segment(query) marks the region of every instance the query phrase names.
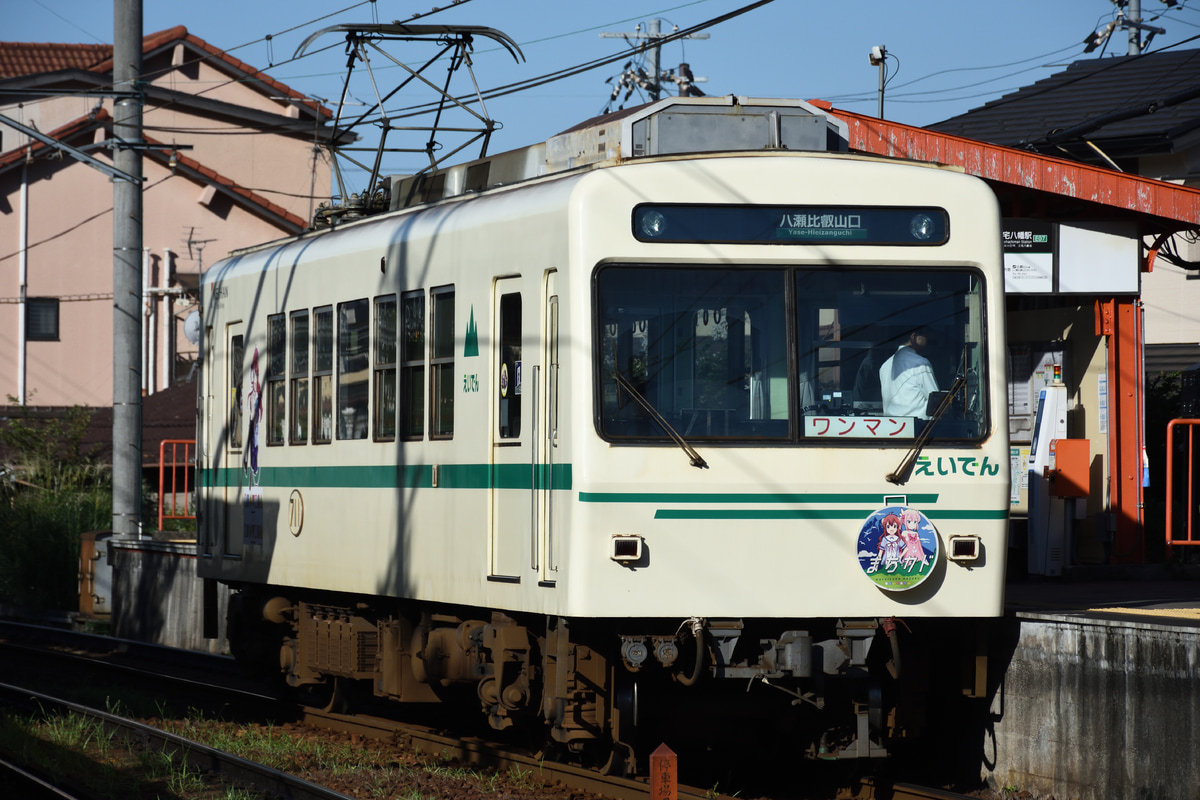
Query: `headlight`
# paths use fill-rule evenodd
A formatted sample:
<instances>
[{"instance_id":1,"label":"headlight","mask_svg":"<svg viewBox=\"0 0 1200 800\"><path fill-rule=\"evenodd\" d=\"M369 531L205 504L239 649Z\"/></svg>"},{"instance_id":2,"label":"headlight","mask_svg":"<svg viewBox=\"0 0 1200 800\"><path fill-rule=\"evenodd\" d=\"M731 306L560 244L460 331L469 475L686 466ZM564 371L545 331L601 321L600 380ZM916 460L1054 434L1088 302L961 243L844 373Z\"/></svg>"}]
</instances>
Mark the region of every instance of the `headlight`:
<instances>
[{"instance_id":1,"label":"headlight","mask_svg":"<svg viewBox=\"0 0 1200 800\"><path fill-rule=\"evenodd\" d=\"M659 238L665 234L667 226L667 222L663 214L655 210L650 210L642 213L639 220L639 228L643 236L647 238Z\"/></svg>"},{"instance_id":2,"label":"headlight","mask_svg":"<svg viewBox=\"0 0 1200 800\"><path fill-rule=\"evenodd\" d=\"M920 213L913 216L910 222L910 232L914 239L921 241L926 241L935 235L935 222L928 214Z\"/></svg>"}]
</instances>

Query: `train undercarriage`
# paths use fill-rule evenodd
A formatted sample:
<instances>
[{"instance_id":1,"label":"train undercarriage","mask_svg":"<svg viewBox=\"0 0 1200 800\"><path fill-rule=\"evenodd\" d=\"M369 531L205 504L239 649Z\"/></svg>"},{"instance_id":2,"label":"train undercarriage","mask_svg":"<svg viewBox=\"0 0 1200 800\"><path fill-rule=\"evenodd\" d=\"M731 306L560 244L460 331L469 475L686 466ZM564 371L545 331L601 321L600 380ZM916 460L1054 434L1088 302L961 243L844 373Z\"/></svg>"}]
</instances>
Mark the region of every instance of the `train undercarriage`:
<instances>
[{"instance_id":1,"label":"train undercarriage","mask_svg":"<svg viewBox=\"0 0 1200 800\"><path fill-rule=\"evenodd\" d=\"M647 754L664 741L676 750L764 752L764 747L824 760L884 757L893 743L907 742L924 727L930 693L946 683L933 677L949 668L954 695L972 694L986 668L970 649L922 627L891 619L836 620L634 619L564 619L364 597L302 596L269 587L247 587L231 597L229 638L233 654L249 668L325 705L334 706L351 692L403 702L477 708L491 728L542 740L543 750L624 774L645 774Z\"/></svg>"}]
</instances>

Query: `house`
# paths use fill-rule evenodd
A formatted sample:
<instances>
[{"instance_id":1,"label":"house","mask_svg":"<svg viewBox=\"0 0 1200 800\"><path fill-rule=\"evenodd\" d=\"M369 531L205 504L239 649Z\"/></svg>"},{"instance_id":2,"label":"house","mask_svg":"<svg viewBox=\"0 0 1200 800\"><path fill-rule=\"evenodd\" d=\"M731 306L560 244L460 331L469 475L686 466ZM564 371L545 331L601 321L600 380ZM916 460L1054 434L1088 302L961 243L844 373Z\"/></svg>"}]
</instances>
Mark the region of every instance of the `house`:
<instances>
[{"instance_id":1,"label":"house","mask_svg":"<svg viewBox=\"0 0 1200 800\"><path fill-rule=\"evenodd\" d=\"M299 233L307 227L318 196L328 195L330 179L331 110L177 26L143 37L144 141L143 225L144 307L142 378L146 396L188 379L198 353L185 328L205 268L232 249ZM113 394L113 190L109 176L0 120L0 399L39 406L111 407ZM112 159L112 46L0 42L0 115L110 163Z\"/></svg>"},{"instance_id":2,"label":"house","mask_svg":"<svg viewBox=\"0 0 1200 800\"><path fill-rule=\"evenodd\" d=\"M954 118L928 126L932 130L981 141L1066 158L1124 172L1190 186L1200 186L1200 48L1077 61L1064 70ZM1145 366L1148 377L1200 363L1200 248L1195 231L1163 240L1151 272L1142 275L1141 297L1145 310Z\"/></svg>"}]
</instances>

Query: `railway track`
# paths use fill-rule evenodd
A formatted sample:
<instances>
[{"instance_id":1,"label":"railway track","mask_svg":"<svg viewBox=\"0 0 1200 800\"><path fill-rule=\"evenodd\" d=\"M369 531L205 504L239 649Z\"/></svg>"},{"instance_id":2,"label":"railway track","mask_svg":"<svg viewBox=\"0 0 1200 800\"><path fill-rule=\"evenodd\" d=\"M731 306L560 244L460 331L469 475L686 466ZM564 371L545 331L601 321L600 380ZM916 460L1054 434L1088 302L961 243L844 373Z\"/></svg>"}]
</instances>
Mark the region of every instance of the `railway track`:
<instances>
[{"instance_id":1,"label":"railway track","mask_svg":"<svg viewBox=\"0 0 1200 800\"><path fill-rule=\"evenodd\" d=\"M0 702L9 707L44 713L70 714L102 724L106 730L125 740L135 742L141 747L164 753L194 769L218 776L226 782L275 797L299 800L347 800L346 796L280 771L120 716L13 685L0 683Z\"/></svg>"},{"instance_id":2,"label":"railway track","mask_svg":"<svg viewBox=\"0 0 1200 800\"><path fill-rule=\"evenodd\" d=\"M201 694L214 697L213 703L238 710L243 718L284 712L313 727L340 732L364 739L401 742L414 752L459 764L469 769L506 774L516 772L536 776L538 781L617 800L643 800L651 795L646 781L622 778L550 760L471 737L456 737L426 725L368 715L349 715L309 708L295 710L280 705L275 698L223 685L222 679L236 677L221 658L64 631L50 631L32 626L11 627L0 622L0 634L19 635L36 643L0 642L0 647L16 649L32 658L40 656L67 663L72 672L103 669L136 681L173 685L194 701ZM0 684L0 698L45 698L44 705L88 714L111 729L187 759L191 766L228 777L230 781L284 797L340 797L344 796L278 771L105 712L7 684ZM965 796L908 784L867 781L843 794L859 800L951 800ZM713 789L679 784L677 797L686 800L733 800ZM211 674L217 682L196 680L196 674ZM114 654L121 655L120 663L113 660Z\"/></svg>"}]
</instances>

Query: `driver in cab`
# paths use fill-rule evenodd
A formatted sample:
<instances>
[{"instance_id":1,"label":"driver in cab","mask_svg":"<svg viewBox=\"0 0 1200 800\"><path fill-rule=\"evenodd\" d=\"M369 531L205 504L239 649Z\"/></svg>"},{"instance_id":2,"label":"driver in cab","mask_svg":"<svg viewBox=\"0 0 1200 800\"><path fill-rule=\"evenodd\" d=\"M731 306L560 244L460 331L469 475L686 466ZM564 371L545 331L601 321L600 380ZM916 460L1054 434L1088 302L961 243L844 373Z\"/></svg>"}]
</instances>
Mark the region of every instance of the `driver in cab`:
<instances>
[{"instance_id":1,"label":"driver in cab","mask_svg":"<svg viewBox=\"0 0 1200 800\"><path fill-rule=\"evenodd\" d=\"M879 370L884 415L928 419L927 408L929 396L939 390L930 361L925 355L935 336L929 328L921 327L910 332L907 339Z\"/></svg>"}]
</instances>

